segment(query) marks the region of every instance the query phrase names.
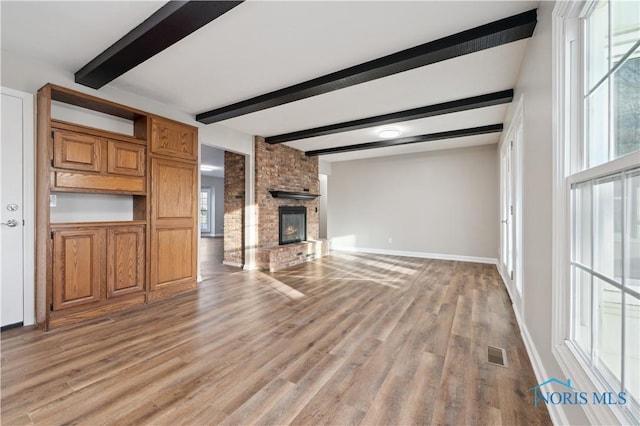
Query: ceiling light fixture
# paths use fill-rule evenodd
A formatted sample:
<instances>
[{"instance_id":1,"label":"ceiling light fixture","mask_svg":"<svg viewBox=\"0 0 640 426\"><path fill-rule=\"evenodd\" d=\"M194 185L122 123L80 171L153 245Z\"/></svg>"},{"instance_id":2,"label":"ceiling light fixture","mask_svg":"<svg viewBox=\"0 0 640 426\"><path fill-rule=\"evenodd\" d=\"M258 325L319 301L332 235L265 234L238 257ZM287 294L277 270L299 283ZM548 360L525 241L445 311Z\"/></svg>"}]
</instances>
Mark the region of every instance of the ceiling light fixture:
<instances>
[{"instance_id":1,"label":"ceiling light fixture","mask_svg":"<svg viewBox=\"0 0 640 426\"><path fill-rule=\"evenodd\" d=\"M378 132L378 136L385 139L395 138L399 136L400 134L400 130L396 129L384 129Z\"/></svg>"},{"instance_id":2,"label":"ceiling light fixture","mask_svg":"<svg viewBox=\"0 0 640 426\"><path fill-rule=\"evenodd\" d=\"M218 168L218 167L210 165L203 164L200 166L200 170L203 171L212 171Z\"/></svg>"}]
</instances>

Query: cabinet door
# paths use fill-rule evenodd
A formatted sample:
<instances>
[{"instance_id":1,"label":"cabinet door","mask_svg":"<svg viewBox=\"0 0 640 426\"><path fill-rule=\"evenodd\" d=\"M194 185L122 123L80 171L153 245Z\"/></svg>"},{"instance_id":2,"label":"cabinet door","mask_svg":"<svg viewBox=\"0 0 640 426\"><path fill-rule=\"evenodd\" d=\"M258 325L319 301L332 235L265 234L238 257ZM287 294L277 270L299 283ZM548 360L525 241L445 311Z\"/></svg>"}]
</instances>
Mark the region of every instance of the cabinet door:
<instances>
[{"instance_id":1,"label":"cabinet door","mask_svg":"<svg viewBox=\"0 0 640 426\"><path fill-rule=\"evenodd\" d=\"M53 309L57 310L99 301L101 299L100 290L104 281L105 233L104 229L78 229L74 230L63 230L54 232L53 250Z\"/></svg>"},{"instance_id":2,"label":"cabinet door","mask_svg":"<svg viewBox=\"0 0 640 426\"><path fill-rule=\"evenodd\" d=\"M195 282L196 277L197 243L197 211L198 191L197 180L198 176L197 165L178 161L159 159L152 159L151 167L152 185L151 204L152 208L151 227L151 282L150 288L153 292L159 288L191 281Z\"/></svg>"},{"instance_id":3,"label":"cabinet door","mask_svg":"<svg viewBox=\"0 0 640 426\"><path fill-rule=\"evenodd\" d=\"M188 160L197 160L198 149L197 142L197 130L193 127L163 119L152 118L151 153L170 156Z\"/></svg>"},{"instance_id":4,"label":"cabinet door","mask_svg":"<svg viewBox=\"0 0 640 426\"><path fill-rule=\"evenodd\" d=\"M170 223L179 226L190 226L195 223L198 199L197 178L197 165L178 161L161 159L152 159L152 219L157 223L165 226Z\"/></svg>"},{"instance_id":5,"label":"cabinet door","mask_svg":"<svg viewBox=\"0 0 640 426\"><path fill-rule=\"evenodd\" d=\"M108 141L108 164L107 169L108 173L136 176L144 176L145 172L145 150L144 146L124 142Z\"/></svg>"},{"instance_id":6,"label":"cabinet door","mask_svg":"<svg viewBox=\"0 0 640 426\"><path fill-rule=\"evenodd\" d=\"M107 298L110 298L143 290L145 279L145 235L143 226L129 226L125 227L108 228L107 244Z\"/></svg>"},{"instance_id":7,"label":"cabinet door","mask_svg":"<svg viewBox=\"0 0 640 426\"><path fill-rule=\"evenodd\" d=\"M102 168L102 140L94 136L76 133L59 131L54 131L54 166L60 168L85 171L94 171L99 172Z\"/></svg>"},{"instance_id":8,"label":"cabinet door","mask_svg":"<svg viewBox=\"0 0 640 426\"><path fill-rule=\"evenodd\" d=\"M155 229L152 235L151 248L152 252L151 263L152 267L151 276L151 290L153 291L173 285L196 279L196 265L195 234L192 227L182 228L176 228L172 227Z\"/></svg>"}]
</instances>

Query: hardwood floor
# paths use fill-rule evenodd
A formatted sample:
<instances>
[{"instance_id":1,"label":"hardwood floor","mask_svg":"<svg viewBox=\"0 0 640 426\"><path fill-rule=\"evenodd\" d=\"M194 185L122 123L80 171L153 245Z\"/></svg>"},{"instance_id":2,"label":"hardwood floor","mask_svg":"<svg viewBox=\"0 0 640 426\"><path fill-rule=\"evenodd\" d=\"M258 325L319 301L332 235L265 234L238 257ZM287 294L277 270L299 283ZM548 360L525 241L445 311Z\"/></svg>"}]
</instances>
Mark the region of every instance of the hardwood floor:
<instances>
[{"instance_id":1,"label":"hardwood floor","mask_svg":"<svg viewBox=\"0 0 640 426\"><path fill-rule=\"evenodd\" d=\"M206 237L200 239L199 249L200 265L200 273L204 281L218 276L240 271L239 268L222 264L224 252L222 237Z\"/></svg>"},{"instance_id":2,"label":"hardwood floor","mask_svg":"<svg viewBox=\"0 0 640 426\"><path fill-rule=\"evenodd\" d=\"M533 408L529 389L536 384L506 293L495 268L489 265L372 255L335 253L328 257L273 274L233 270L215 274L193 292L134 310L47 333L31 328L2 332L2 424L171 424L265 424L400 425L419 424L551 424L545 407ZM487 345L505 348L508 361L506 368L487 363Z\"/></svg>"}]
</instances>

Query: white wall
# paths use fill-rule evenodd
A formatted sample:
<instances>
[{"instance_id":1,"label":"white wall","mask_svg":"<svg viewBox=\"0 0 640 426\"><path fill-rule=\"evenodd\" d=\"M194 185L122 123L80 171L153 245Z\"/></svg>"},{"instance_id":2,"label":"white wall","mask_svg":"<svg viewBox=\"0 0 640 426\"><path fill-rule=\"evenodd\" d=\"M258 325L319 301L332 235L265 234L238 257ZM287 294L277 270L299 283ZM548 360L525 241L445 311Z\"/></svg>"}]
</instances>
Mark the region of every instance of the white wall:
<instances>
[{"instance_id":1,"label":"white wall","mask_svg":"<svg viewBox=\"0 0 640 426\"><path fill-rule=\"evenodd\" d=\"M215 212L213 220L213 225L212 234L219 235L223 235L224 219L224 179L215 177L201 175L201 181L200 183L201 187L211 187L215 193L214 200L215 204L214 206Z\"/></svg>"},{"instance_id":2,"label":"white wall","mask_svg":"<svg viewBox=\"0 0 640 426\"><path fill-rule=\"evenodd\" d=\"M319 174L319 186L320 190L319 211L319 238L327 238L327 229L328 207L328 176L324 174Z\"/></svg>"},{"instance_id":3,"label":"white wall","mask_svg":"<svg viewBox=\"0 0 640 426\"><path fill-rule=\"evenodd\" d=\"M48 83L52 83L112 101L199 127L199 141L203 143L246 155L253 155L252 148L253 137L220 124L204 125L195 121L194 115L174 108L171 104L158 102L109 85L107 85L99 90L95 90L75 83L73 70L66 70L50 63L46 63L3 49L0 53L1 58L0 82L2 86L34 94L43 86Z\"/></svg>"},{"instance_id":4,"label":"white wall","mask_svg":"<svg viewBox=\"0 0 640 426\"><path fill-rule=\"evenodd\" d=\"M332 163L319 159L318 164L319 174L328 175L330 175L332 171Z\"/></svg>"},{"instance_id":5,"label":"white wall","mask_svg":"<svg viewBox=\"0 0 640 426\"><path fill-rule=\"evenodd\" d=\"M56 207L50 207L50 223L81 222L108 221L129 221L133 220L133 196L127 195L98 194L90 193L74 193L56 192Z\"/></svg>"},{"instance_id":6,"label":"white wall","mask_svg":"<svg viewBox=\"0 0 640 426\"><path fill-rule=\"evenodd\" d=\"M458 258L463 257L467 260L494 261L498 254L498 169L496 144L475 147L334 163L328 181L328 190L331 195L328 201L328 230L333 248L356 249L431 257Z\"/></svg>"},{"instance_id":7,"label":"white wall","mask_svg":"<svg viewBox=\"0 0 640 426\"><path fill-rule=\"evenodd\" d=\"M552 128L552 73L551 14L554 2L541 2L538 11L538 22L532 38L528 42L527 47L515 88L515 99L523 98L523 106L522 187L522 207L523 311L519 313L521 318L521 331L539 381L552 377L565 378L552 353L551 309L552 303ZM587 424L588 420L580 408L566 405L563 408L570 424ZM515 102L509 107L505 128L509 127L515 106Z\"/></svg>"},{"instance_id":8,"label":"white wall","mask_svg":"<svg viewBox=\"0 0 640 426\"><path fill-rule=\"evenodd\" d=\"M253 155L253 136L232 129L219 124L203 125L200 123L193 122L192 125L200 125L198 135L200 143L244 155Z\"/></svg>"}]
</instances>

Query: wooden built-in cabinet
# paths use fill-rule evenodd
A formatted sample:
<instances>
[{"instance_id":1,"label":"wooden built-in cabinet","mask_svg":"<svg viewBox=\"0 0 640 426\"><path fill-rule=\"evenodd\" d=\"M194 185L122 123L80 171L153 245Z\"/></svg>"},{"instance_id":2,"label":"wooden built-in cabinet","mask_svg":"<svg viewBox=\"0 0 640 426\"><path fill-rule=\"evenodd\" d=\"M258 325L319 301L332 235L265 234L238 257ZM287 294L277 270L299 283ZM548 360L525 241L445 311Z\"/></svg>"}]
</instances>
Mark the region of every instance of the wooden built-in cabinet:
<instances>
[{"instance_id":1,"label":"wooden built-in cabinet","mask_svg":"<svg viewBox=\"0 0 640 426\"><path fill-rule=\"evenodd\" d=\"M36 197L36 318L39 325L46 329L73 323L146 303L195 288L197 271L198 201L198 151L197 128L55 85L48 84L38 91L37 172ZM74 192L79 197L91 193L132 196L132 221L50 223L49 197L54 192ZM131 121L134 134L123 134L51 118L52 100Z\"/></svg>"},{"instance_id":2,"label":"wooden built-in cabinet","mask_svg":"<svg viewBox=\"0 0 640 426\"><path fill-rule=\"evenodd\" d=\"M105 228L88 228L53 231L53 258L54 262L53 275L53 311L100 301L101 297L100 291L104 284L105 278L105 267L106 259L104 255L106 249Z\"/></svg>"},{"instance_id":3,"label":"wooden built-in cabinet","mask_svg":"<svg viewBox=\"0 0 640 426\"><path fill-rule=\"evenodd\" d=\"M53 127L52 134L53 144L52 179L52 189L59 191L98 191L103 192L145 194L146 190L145 170L146 160L146 148L137 141L133 143L115 139L107 132L100 132L108 137L102 137L84 132L92 130L81 126L74 126L64 122L64 130L60 130ZM63 124L54 122L53 126Z\"/></svg>"},{"instance_id":4,"label":"wooden built-in cabinet","mask_svg":"<svg viewBox=\"0 0 640 426\"><path fill-rule=\"evenodd\" d=\"M156 117L152 118L151 152L155 154L168 156L185 160L197 161L198 152L197 137L197 132L195 128L185 126L179 123Z\"/></svg>"},{"instance_id":5,"label":"wooden built-in cabinet","mask_svg":"<svg viewBox=\"0 0 640 426\"><path fill-rule=\"evenodd\" d=\"M143 226L123 226L119 227L109 227L107 231L107 275L106 298L110 299L116 297L145 290L144 289L145 277L145 248L146 244L145 235L145 230Z\"/></svg>"},{"instance_id":6,"label":"wooden built-in cabinet","mask_svg":"<svg viewBox=\"0 0 640 426\"><path fill-rule=\"evenodd\" d=\"M151 162L151 193L153 194L151 210L151 251L152 255L151 270L151 290L155 291L192 282L196 277L196 262L194 246L197 242L197 229L193 229L194 219L197 219L197 166L191 163L167 159L153 158Z\"/></svg>"},{"instance_id":7,"label":"wooden built-in cabinet","mask_svg":"<svg viewBox=\"0 0 640 426\"><path fill-rule=\"evenodd\" d=\"M108 141L108 151L107 172L111 174L116 174L136 176L145 176L145 165L146 161L145 154L145 147L124 142Z\"/></svg>"},{"instance_id":8,"label":"wooden built-in cabinet","mask_svg":"<svg viewBox=\"0 0 640 426\"><path fill-rule=\"evenodd\" d=\"M197 139L195 130L164 119L158 119L154 117L152 123L150 158L151 227L150 298L154 299L195 287L197 277L198 199L198 167L193 158L197 159Z\"/></svg>"},{"instance_id":9,"label":"wooden built-in cabinet","mask_svg":"<svg viewBox=\"0 0 640 426\"><path fill-rule=\"evenodd\" d=\"M102 169L102 148L101 139L91 135L87 135L79 133L74 133L63 131L53 131L54 146L53 151L54 156L53 167L75 170L100 172Z\"/></svg>"},{"instance_id":10,"label":"wooden built-in cabinet","mask_svg":"<svg viewBox=\"0 0 640 426\"><path fill-rule=\"evenodd\" d=\"M52 274L52 302L50 306L49 326L53 327L72 323L82 319L94 317L96 312L105 313L145 303L145 268L146 226L141 220L130 222L105 222L62 224L51 224L53 245L52 252L53 265Z\"/></svg>"},{"instance_id":11,"label":"wooden built-in cabinet","mask_svg":"<svg viewBox=\"0 0 640 426\"><path fill-rule=\"evenodd\" d=\"M79 224L72 228L63 224L59 229L53 224L53 257L54 261L53 278L53 309L57 310L107 299L144 290L145 276L145 225L131 225L125 222L116 225L107 222L90 224L86 227Z\"/></svg>"}]
</instances>

